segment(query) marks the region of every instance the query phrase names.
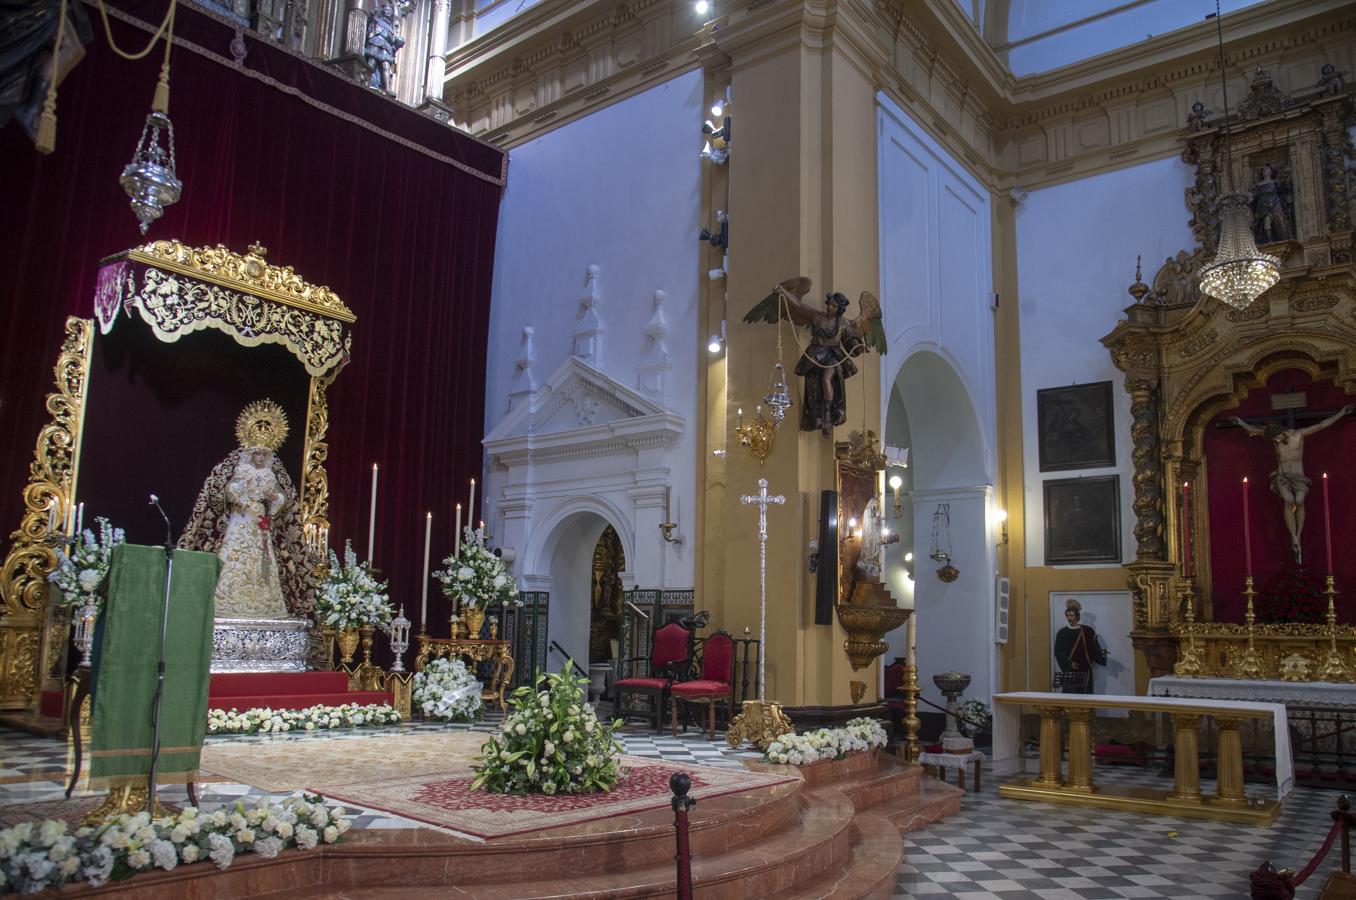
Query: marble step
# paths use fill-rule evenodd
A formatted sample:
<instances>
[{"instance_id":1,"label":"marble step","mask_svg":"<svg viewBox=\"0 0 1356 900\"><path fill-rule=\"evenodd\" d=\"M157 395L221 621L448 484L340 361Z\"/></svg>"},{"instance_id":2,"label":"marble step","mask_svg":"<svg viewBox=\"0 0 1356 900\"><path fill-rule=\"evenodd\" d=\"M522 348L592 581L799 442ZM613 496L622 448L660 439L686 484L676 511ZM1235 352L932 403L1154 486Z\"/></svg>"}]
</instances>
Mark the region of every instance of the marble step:
<instances>
[{"instance_id":1,"label":"marble step","mask_svg":"<svg viewBox=\"0 0 1356 900\"><path fill-rule=\"evenodd\" d=\"M916 797L900 798L896 801L876 808L871 811L884 815L904 834L921 829L932 823L959 812L962 798L965 792L955 786L941 782L930 776L919 778L920 792Z\"/></svg>"},{"instance_id":2,"label":"marble step","mask_svg":"<svg viewBox=\"0 0 1356 900\"><path fill-rule=\"evenodd\" d=\"M788 900L826 900L840 898L855 900L887 900L893 896L896 877L905 856L904 839L889 818L874 812L858 812L851 827L852 853L850 860L812 882L796 888L783 896Z\"/></svg>"},{"instance_id":3,"label":"marble step","mask_svg":"<svg viewBox=\"0 0 1356 900\"><path fill-rule=\"evenodd\" d=\"M891 756L881 756L874 772L862 772L854 779L833 783L849 797L858 811L865 810L907 798L920 796L923 772L921 767L908 764L899 758Z\"/></svg>"}]
</instances>

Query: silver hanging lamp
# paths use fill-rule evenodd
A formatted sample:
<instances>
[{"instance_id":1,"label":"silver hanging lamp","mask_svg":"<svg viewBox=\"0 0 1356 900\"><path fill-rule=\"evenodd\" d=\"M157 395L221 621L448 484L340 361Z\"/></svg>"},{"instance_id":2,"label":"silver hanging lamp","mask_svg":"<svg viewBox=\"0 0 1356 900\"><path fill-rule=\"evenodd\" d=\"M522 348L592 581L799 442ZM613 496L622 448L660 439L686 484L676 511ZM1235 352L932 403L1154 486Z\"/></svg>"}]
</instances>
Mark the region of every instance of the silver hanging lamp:
<instances>
[{"instance_id":1,"label":"silver hanging lamp","mask_svg":"<svg viewBox=\"0 0 1356 900\"><path fill-rule=\"evenodd\" d=\"M1248 194L1235 191L1232 171L1230 122L1227 95L1227 77L1219 0L1215 1L1221 75L1224 90L1225 176L1228 189L1220 198L1218 206L1220 228L1215 260L1201 271L1200 287L1203 292L1238 309L1245 308L1279 281L1281 259L1258 250L1252 231L1250 199Z\"/></svg>"}]
</instances>

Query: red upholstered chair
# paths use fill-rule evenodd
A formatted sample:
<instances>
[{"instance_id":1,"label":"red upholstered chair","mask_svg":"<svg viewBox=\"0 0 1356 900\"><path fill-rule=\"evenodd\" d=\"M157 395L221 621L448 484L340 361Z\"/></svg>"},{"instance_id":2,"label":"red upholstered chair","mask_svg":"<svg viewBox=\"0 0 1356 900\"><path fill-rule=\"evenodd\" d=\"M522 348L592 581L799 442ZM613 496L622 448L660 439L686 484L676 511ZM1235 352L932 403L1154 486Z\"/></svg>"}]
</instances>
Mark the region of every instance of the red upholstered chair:
<instances>
[{"instance_id":1,"label":"red upholstered chair","mask_svg":"<svg viewBox=\"0 0 1356 900\"><path fill-rule=\"evenodd\" d=\"M676 737L678 729L678 702L706 704L707 709L707 726L706 731L708 738L714 740L716 704L723 701L727 706L727 721L733 717L733 677L734 643L729 634L723 631L716 631L706 638L703 645L700 675L698 679L676 683L671 686L671 731Z\"/></svg>"},{"instance_id":2,"label":"red upholstered chair","mask_svg":"<svg viewBox=\"0 0 1356 900\"><path fill-rule=\"evenodd\" d=\"M691 632L680 624L672 622L656 630L650 656L625 659L622 663L632 665L632 676L620 679L614 685L617 713L623 716L627 715L625 698L629 696L642 696L652 699L653 711L650 717L656 731L662 731L662 715L668 699L670 688L676 679L688 671ZM636 668L643 666L647 669L642 675L635 674Z\"/></svg>"}]
</instances>

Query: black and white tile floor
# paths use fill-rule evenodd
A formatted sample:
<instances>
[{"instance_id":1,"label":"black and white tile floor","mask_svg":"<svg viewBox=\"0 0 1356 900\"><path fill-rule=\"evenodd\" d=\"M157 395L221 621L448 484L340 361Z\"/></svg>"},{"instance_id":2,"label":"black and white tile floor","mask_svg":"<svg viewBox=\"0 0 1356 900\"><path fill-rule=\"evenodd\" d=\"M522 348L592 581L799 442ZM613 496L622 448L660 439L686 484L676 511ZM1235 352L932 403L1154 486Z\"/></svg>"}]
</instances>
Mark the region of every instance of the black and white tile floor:
<instances>
[{"instance_id":1,"label":"black and white tile floor","mask_svg":"<svg viewBox=\"0 0 1356 900\"><path fill-rule=\"evenodd\" d=\"M1279 865L1300 869L1321 845L1338 792L1299 788L1289 796L1279 821L1272 827L1254 827L1126 813L1086 810L998 798L995 778L986 771L982 793L967 792L959 814L909 835L905 862L897 875L895 896L952 900L1118 900L1122 898L1247 898L1249 872L1267 858ZM64 742L0 730L0 806L38 803L62 798L66 755ZM632 725L619 734L628 755L705 765L738 765L738 757L754 755L730 750L721 738L712 743L693 730L676 738ZM361 740L390 732L383 730L208 738L227 743L326 740ZM213 783L201 786L198 799L205 809L265 795L248 785ZM410 734L452 730L495 731L501 718L496 714L473 726L414 723L398 727ZM1156 775L1139 770L1099 767L1095 775L1104 782L1162 783ZM373 828L419 827L414 822L379 813L359 811L353 826ZM1336 851L1299 892L1300 900L1316 898L1325 876L1337 863ZM186 803L182 787L166 787L162 796L169 802ZM1266 793L1266 786L1248 785L1249 792Z\"/></svg>"}]
</instances>

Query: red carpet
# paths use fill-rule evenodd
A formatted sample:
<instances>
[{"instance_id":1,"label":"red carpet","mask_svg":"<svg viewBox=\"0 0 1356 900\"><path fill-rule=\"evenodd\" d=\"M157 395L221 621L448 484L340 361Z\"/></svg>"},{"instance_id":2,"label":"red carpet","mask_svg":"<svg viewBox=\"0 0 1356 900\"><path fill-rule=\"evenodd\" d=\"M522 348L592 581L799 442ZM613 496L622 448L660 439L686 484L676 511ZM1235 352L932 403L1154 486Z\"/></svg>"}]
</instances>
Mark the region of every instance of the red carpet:
<instances>
[{"instance_id":1,"label":"red carpet","mask_svg":"<svg viewBox=\"0 0 1356 900\"><path fill-rule=\"evenodd\" d=\"M368 704L391 703L391 693L376 691L349 691L347 673L317 671L294 673L218 673L211 676L209 691L209 707L215 709L235 709L241 711L253 708L304 709L319 704L335 706L347 703Z\"/></svg>"}]
</instances>

